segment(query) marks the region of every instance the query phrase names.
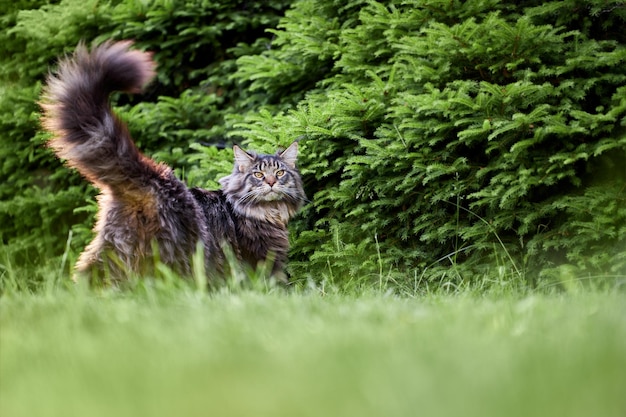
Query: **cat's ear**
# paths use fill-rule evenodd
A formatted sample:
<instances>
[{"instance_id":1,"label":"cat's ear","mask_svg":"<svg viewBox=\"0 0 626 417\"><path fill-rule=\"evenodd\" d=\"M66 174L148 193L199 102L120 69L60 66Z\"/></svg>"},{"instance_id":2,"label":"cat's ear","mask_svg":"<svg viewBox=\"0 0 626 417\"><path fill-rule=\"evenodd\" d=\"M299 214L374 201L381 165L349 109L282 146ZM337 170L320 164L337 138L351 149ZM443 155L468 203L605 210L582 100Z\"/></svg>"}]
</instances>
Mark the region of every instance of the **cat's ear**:
<instances>
[{"instance_id":1,"label":"cat's ear","mask_svg":"<svg viewBox=\"0 0 626 417\"><path fill-rule=\"evenodd\" d=\"M296 164L298 148L297 142L294 142L278 156L288 165L292 168L295 168Z\"/></svg>"},{"instance_id":2,"label":"cat's ear","mask_svg":"<svg viewBox=\"0 0 626 417\"><path fill-rule=\"evenodd\" d=\"M240 146L235 145L233 146L234 156L235 162L239 171L239 172L243 172L247 170L252 164L255 158L239 147Z\"/></svg>"}]
</instances>

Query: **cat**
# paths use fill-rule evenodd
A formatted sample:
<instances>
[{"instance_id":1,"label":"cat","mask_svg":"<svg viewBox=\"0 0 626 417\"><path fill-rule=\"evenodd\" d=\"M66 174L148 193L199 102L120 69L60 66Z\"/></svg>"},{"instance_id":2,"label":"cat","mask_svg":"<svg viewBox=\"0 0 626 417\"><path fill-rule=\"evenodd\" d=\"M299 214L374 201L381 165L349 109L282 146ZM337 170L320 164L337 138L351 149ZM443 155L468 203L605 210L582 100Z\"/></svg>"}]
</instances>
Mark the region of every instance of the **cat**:
<instances>
[{"instance_id":1,"label":"cat","mask_svg":"<svg viewBox=\"0 0 626 417\"><path fill-rule=\"evenodd\" d=\"M77 170L100 190L94 238L81 254L75 266L75 279L82 277L117 282L127 279L131 274L144 275L152 273L156 262L160 261L182 276L191 276L193 272L192 258L199 246L204 252L204 265L208 282L225 276L229 270L229 253L241 264L254 268L269 258L273 261L272 276L285 281L284 269L289 248L287 224L302 206L306 199L300 174L296 166L298 143L294 142L282 152L271 155L252 153L234 145L234 165L232 173L220 180L221 189L214 191L188 187L176 177L169 166L154 161L140 152L133 141L126 125L113 113L109 100L111 92L140 93L155 75L156 65L150 53L132 49L132 41L107 41L89 50L83 43L78 45L73 55L60 60L56 74L49 74L41 101L43 127L54 135L47 143L58 157Z\"/></svg>"}]
</instances>

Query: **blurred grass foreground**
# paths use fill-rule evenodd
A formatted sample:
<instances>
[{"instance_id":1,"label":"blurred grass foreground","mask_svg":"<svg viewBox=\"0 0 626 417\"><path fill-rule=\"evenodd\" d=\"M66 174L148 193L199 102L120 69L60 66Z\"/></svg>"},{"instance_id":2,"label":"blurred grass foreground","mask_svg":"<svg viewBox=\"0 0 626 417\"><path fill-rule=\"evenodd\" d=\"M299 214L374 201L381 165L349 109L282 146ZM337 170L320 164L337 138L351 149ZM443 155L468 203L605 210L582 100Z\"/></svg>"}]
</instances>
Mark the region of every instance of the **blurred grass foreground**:
<instances>
[{"instance_id":1,"label":"blurred grass foreground","mask_svg":"<svg viewBox=\"0 0 626 417\"><path fill-rule=\"evenodd\" d=\"M46 294L13 293L0 297L0 415L4 417L71 416L360 416L616 416L626 416L626 304L620 294L598 294L491 297L432 295L417 299L378 295L327 295L311 293L228 291L211 294L186 290L97 293L75 289Z\"/></svg>"}]
</instances>

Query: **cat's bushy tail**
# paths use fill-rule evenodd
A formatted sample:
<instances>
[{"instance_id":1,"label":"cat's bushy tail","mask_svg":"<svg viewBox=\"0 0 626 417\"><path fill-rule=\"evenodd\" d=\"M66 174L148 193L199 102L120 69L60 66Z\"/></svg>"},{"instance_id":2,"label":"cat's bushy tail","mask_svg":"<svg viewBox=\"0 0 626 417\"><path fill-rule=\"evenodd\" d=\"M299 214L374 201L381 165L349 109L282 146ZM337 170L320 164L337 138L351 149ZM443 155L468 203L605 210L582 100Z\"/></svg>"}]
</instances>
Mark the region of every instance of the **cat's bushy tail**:
<instances>
[{"instance_id":1,"label":"cat's bushy tail","mask_svg":"<svg viewBox=\"0 0 626 417\"><path fill-rule=\"evenodd\" d=\"M83 175L99 187L115 189L119 186L129 187L129 181L139 184L155 174L161 168L141 154L133 142L126 126L114 114L109 103L109 95L115 91L138 93L154 76L155 65L149 53L130 49L132 41L106 42L89 51L84 44L80 43L72 56L60 61L57 73L49 76L41 105L44 111L43 126L55 135L48 143L60 159L65 159Z\"/></svg>"}]
</instances>

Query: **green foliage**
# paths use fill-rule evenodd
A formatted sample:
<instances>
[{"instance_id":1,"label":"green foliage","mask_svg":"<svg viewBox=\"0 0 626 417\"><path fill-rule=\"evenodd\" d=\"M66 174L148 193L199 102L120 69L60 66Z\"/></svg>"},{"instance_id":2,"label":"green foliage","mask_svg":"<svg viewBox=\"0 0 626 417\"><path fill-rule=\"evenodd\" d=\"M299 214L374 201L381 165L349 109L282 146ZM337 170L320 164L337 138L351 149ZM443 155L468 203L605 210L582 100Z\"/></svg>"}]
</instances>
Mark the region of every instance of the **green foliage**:
<instances>
[{"instance_id":1,"label":"green foliage","mask_svg":"<svg viewBox=\"0 0 626 417\"><path fill-rule=\"evenodd\" d=\"M276 85L284 85L289 67L306 67L312 58L305 41L315 40L315 53L332 61L324 79L306 77L316 83L295 110L277 115L271 131L264 121L248 117L247 132L237 131L257 146L284 137L302 137L303 168L313 203L297 226L299 233L293 250L302 263L291 263L298 274L322 270L333 275L357 277L381 275L381 264L411 277L413 270L426 280L456 283L481 279L497 267L507 268L506 280L525 278L530 285L542 270L547 277L551 267L572 263L579 275L626 274L625 250L626 148L626 50L623 37L624 9L623 4L556 2L525 9L512 2L394 2L384 5L370 0L366 5L321 33L304 22L312 2L298 2L281 23L282 28L299 27L298 33L276 32L289 41L257 57L241 58L238 76L250 78L254 69L272 61L274 70L254 79L255 90L265 87L271 96ZM294 86L306 84L302 79L288 80ZM573 6L578 18L569 20Z\"/></svg>"},{"instance_id":2,"label":"green foliage","mask_svg":"<svg viewBox=\"0 0 626 417\"><path fill-rule=\"evenodd\" d=\"M86 187L77 176L69 173L42 146L43 135L39 133L39 110L37 104L43 78L59 55L63 55L83 37L95 36L107 20L109 9L107 4L99 6L97 1L66 0L58 4L52 4L48 1L3 2L3 16L0 20L0 42L3 46L0 56L0 129L4 140L0 141L0 153L2 160L0 167L0 243L4 252L10 252L17 263L44 263L47 256L61 253L71 225L84 221L84 216L74 214L72 210L86 199Z\"/></svg>"},{"instance_id":3,"label":"green foliage","mask_svg":"<svg viewBox=\"0 0 626 417\"><path fill-rule=\"evenodd\" d=\"M419 280L424 285L460 285L496 278L503 284L543 285L571 275L584 279L626 275L626 37L623 30L626 14L623 2L598 0L538 2L480 1L440 1L306 0L274 2L179 0L19 2L2 6L0 39L7 47L0 54L0 130L8 140L0 142L1 172L6 181L0 182L0 240L19 263L38 254L61 254L71 227L73 248L80 249L88 238L94 210L93 190L55 161L41 146L36 102L43 77L58 55L70 52L80 39L133 38L139 48L153 51L160 67L157 79L142 97L116 96L117 106L142 150L171 165L192 185L217 186L215 179L229 171L231 154L206 145L228 146L234 141L268 153L297 139L301 145L300 166L311 203L293 224L291 273L297 280L361 280L368 282Z\"/></svg>"}]
</instances>

